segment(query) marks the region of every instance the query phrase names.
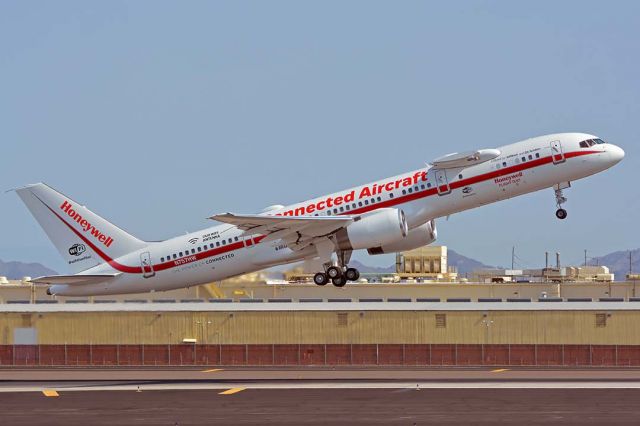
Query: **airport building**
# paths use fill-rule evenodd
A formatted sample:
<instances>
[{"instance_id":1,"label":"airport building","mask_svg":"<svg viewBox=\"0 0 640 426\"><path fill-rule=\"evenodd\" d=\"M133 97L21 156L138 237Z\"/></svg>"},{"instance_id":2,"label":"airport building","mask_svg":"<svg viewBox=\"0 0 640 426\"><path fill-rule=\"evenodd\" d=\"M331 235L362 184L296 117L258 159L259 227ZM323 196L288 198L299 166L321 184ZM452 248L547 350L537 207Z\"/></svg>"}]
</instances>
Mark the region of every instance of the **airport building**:
<instances>
[{"instance_id":1,"label":"airport building","mask_svg":"<svg viewBox=\"0 0 640 426\"><path fill-rule=\"evenodd\" d=\"M617 282L596 279L607 271L604 267L543 269L526 271L489 270L476 272L477 282L453 282L457 272L448 266L446 247L433 246L398 254L395 274L362 274L369 278L342 288L317 286L307 281L303 270L292 271L285 280L275 280L263 273L255 273L217 283L160 293L82 298L46 296L45 287L30 284L28 280L12 281L0 279L0 365L342 365L601 365L640 366L640 295L636 291L636 280ZM561 280L533 279L560 276Z\"/></svg>"}]
</instances>

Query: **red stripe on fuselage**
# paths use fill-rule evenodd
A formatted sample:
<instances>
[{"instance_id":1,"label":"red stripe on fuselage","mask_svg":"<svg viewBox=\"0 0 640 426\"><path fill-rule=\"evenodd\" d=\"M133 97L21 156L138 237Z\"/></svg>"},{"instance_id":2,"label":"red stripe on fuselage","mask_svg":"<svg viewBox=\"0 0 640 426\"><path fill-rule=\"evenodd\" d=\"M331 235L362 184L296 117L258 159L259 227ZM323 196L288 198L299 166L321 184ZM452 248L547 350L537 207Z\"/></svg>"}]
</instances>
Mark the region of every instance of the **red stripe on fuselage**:
<instances>
[{"instance_id":1,"label":"red stripe on fuselage","mask_svg":"<svg viewBox=\"0 0 640 426\"><path fill-rule=\"evenodd\" d=\"M448 185L452 190L493 179L498 177L515 173L551 163L554 159L550 156L519 164L454 182ZM174 260L153 265L154 271L161 271L185 265L208 258L244 248L244 242L239 242L182 257L178 259L195 257L195 259L179 264ZM365 213L376 209L394 206L438 194L437 187L412 193L346 212L341 213L338 215L349 215ZM124 265L112 259L95 245L81 234L45 203L43 202L45 206L113 268L121 272L142 274L142 268ZM573 158L586 155L601 153L601 151L577 151L564 154L565 159ZM261 235L253 238L253 244L257 246L267 235Z\"/></svg>"}]
</instances>

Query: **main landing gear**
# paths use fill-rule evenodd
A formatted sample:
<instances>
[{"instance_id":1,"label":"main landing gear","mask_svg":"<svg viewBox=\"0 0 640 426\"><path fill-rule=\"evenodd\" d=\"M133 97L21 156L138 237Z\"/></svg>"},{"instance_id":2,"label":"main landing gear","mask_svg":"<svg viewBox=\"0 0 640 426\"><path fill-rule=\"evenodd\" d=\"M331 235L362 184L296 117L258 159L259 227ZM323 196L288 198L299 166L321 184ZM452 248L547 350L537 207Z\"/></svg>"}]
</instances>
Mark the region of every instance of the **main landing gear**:
<instances>
[{"instance_id":1,"label":"main landing gear","mask_svg":"<svg viewBox=\"0 0 640 426\"><path fill-rule=\"evenodd\" d=\"M315 284L323 286L327 284L330 279L335 287L344 287L348 281L356 281L359 279L360 275L359 271L354 268L344 268L337 266L331 266L326 269L326 273L319 272L315 274L313 279Z\"/></svg>"},{"instance_id":2,"label":"main landing gear","mask_svg":"<svg viewBox=\"0 0 640 426\"><path fill-rule=\"evenodd\" d=\"M570 188L570 183L568 182L563 184L558 184L554 186L556 201L557 209L555 214L558 219L563 220L567 218L568 214L566 210L560 206L565 203L567 199L563 194L563 189Z\"/></svg>"}]
</instances>

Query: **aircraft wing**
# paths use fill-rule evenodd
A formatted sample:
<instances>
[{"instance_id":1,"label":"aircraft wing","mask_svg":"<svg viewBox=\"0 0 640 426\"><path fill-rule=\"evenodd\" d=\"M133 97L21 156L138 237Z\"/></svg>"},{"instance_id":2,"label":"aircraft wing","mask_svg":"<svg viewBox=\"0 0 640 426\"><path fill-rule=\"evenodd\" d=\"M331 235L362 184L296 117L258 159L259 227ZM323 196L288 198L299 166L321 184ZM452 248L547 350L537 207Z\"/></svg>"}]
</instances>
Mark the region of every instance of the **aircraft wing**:
<instances>
[{"instance_id":1,"label":"aircraft wing","mask_svg":"<svg viewBox=\"0 0 640 426\"><path fill-rule=\"evenodd\" d=\"M59 275L38 277L30 280L31 283L42 284L58 284L77 285L92 284L102 282L106 280L114 278L122 274L120 273L114 273L116 274L72 275Z\"/></svg>"},{"instance_id":2,"label":"aircraft wing","mask_svg":"<svg viewBox=\"0 0 640 426\"><path fill-rule=\"evenodd\" d=\"M501 151L496 149L481 149L476 151L471 151L459 153L454 153L446 155L435 160L431 163L433 167L438 169L461 168L472 166L497 158L501 153Z\"/></svg>"},{"instance_id":3,"label":"aircraft wing","mask_svg":"<svg viewBox=\"0 0 640 426\"><path fill-rule=\"evenodd\" d=\"M311 217L281 216L253 215L239 215L232 213L225 213L208 217L210 219L236 226L244 231L245 235L252 235L257 234L266 235L265 241L273 240L282 238L288 240L290 248L294 249L294 242L299 242L331 234L353 222L357 218L352 216L317 216ZM292 235L296 237L295 239L289 239Z\"/></svg>"}]
</instances>

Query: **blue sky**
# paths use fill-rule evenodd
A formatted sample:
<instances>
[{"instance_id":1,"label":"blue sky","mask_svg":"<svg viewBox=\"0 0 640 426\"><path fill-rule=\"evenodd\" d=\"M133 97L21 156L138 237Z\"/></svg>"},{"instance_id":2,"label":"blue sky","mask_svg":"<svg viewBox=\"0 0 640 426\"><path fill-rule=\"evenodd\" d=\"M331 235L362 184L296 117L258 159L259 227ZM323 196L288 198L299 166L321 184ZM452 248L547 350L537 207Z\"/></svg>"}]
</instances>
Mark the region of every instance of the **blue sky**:
<instances>
[{"instance_id":1,"label":"blue sky","mask_svg":"<svg viewBox=\"0 0 640 426\"><path fill-rule=\"evenodd\" d=\"M0 4L0 181L6 189L42 180L143 239L158 240L211 225L203 218L222 211L255 212L274 203L288 204L412 169L451 151L499 146L529 137L560 131L586 131L620 145L628 152L624 162L606 173L578 182L567 192L569 220L557 222L552 189L467 212L439 221L440 243L490 264L509 264L512 245L516 244L522 267L543 263L545 250L562 252L565 262L580 262L585 248L593 255L640 246L637 220L640 209L638 123L640 115L639 2L356 2L181 2L135 1L86 2L5 1ZM64 273L60 257L14 193L0 196L0 259L39 261ZM391 259L356 256L368 264L390 264Z\"/></svg>"}]
</instances>

